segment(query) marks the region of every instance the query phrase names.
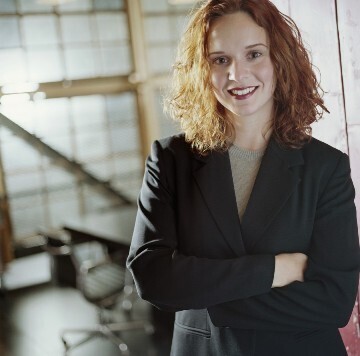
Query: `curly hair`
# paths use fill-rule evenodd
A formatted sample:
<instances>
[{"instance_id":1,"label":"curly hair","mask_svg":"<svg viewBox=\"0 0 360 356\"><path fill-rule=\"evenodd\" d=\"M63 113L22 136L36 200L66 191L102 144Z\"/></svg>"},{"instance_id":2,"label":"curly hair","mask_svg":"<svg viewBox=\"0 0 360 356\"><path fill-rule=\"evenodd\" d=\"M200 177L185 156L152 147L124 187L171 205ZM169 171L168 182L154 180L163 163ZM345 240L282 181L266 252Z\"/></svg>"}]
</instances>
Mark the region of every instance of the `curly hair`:
<instances>
[{"instance_id":1,"label":"curly hair","mask_svg":"<svg viewBox=\"0 0 360 356\"><path fill-rule=\"evenodd\" d=\"M173 67L173 75L170 89L165 99L165 109L173 119L180 121L181 127L185 134L186 140L201 154L206 154L211 150L226 150L235 134L233 123L225 115L225 108L216 100L211 83L209 63L207 59L207 42L209 29L213 21L219 17L241 11L247 13L260 27L264 28L268 36L270 47L270 57L273 64L276 81L272 121L272 134L279 144L285 147L300 148L311 136L311 124L323 116L324 111L328 112L322 97L323 92L317 79L307 51L304 46L299 29L291 18L282 13L268 0L207 0L191 14L190 22L179 44L176 62Z\"/></svg>"}]
</instances>

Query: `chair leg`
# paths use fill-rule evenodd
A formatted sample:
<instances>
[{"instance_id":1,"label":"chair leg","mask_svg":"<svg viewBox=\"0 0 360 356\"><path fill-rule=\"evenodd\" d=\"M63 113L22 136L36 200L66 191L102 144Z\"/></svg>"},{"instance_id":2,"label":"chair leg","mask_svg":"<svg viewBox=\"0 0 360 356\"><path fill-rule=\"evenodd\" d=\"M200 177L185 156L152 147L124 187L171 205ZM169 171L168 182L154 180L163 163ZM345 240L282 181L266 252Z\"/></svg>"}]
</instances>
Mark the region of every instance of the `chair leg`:
<instances>
[{"instance_id":1,"label":"chair leg","mask_svg":"<svg viewBox=\"0 0 360 356\"><path fill-rule=\"evenodd\" d=\"M101 327L95 327L92 329L70 329L63 331L61 335L61 339L65 348L66 353L67 352L72 349L76 348L76 347L81 345L92 339L93 337L102 335ZM70 333L84 334L87 334L87 336L74 343L71 344L66 340L65 335Z\"/></svg>"},{"instance_id":2,"label":"chair leg","mask_svg":"<svg viewBox=\"0 0 360 356\"><path fill-rule=\"evenodd\" d=\"M121 323L122 322L116 323L112 323L106 324L106 327L113 332L130 331L130 330L143 329L146 333L151 334L154 332L154 328L152 324L146 321L140 320L136 321L128 321Z\"/></svg>"},{"instance_id":3,"label":"chair leg","mask_svg":"<svg viewBox=\"0 0 360 356\"><path fill-rule=\"evenodd\" d=\"M114 333L117 332L128 331L138 329L144 329L148 333L153 333L154 329L152 325L145 321L128 321L126 322L120 323L101 324L93 327L92 329L88 328L80 329L68 329L62 332L61 337L63 343L65 348L65 353L85 343L91 339L96 336L102 336L106 337L118 347L122 355L127 356L129 355L129 350L127 344L118 336ZM70 344L67 340L65 336L72 333L83 334L88 334L87 336L74 343Z\"/></svg>"},{"instance_id":4,"label":"chair leg","mask_svg":"<svg viewBox=\"0 0 360 356\"><path fill-rule=\"evenodd\" d=\"M118 347L122 355L126 356L130 355L130 352L127 345L119 336L115 335L111 329L106 325L105 325L102 331L103 335L105 336Z\"/></svg>"},{"instance_id":5,"label":"chair leg","mask_svg":"<svg viewBox=\"0 0 360 356\"><path fill-rule=\"evenodd\" d=\"M102 331L106 337L119 347L119 349L122 355L126 356L130 354L128 347L124 341L120 337L115 334L115 332L129 331L139 329L144 329L148 333L153 333L154 329L150 323L143 321L128 321L124 323L112 323L103 325L104 329Z\"/></svg>"}]
</instances>

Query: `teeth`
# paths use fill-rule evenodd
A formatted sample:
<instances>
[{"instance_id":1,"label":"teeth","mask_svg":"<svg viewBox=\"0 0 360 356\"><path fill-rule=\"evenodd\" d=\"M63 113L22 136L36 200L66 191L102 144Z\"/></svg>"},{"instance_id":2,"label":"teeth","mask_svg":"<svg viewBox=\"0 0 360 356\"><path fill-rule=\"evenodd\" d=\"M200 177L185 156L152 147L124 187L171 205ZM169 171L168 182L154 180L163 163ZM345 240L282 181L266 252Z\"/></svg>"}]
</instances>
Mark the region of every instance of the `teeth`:
<instances>
[{"instance_id":1,"label":"teeth","mask_svg":"<svg viewBox=\"0 0 360 356\"><path fill-rule=\"evenodd\" d=\"M249 93L254 91L257 88L255 87L250 87L246 88L242 90L231 90L231 94L232 93L235 95L245 95Z\"/></svg>"}]
</instances>

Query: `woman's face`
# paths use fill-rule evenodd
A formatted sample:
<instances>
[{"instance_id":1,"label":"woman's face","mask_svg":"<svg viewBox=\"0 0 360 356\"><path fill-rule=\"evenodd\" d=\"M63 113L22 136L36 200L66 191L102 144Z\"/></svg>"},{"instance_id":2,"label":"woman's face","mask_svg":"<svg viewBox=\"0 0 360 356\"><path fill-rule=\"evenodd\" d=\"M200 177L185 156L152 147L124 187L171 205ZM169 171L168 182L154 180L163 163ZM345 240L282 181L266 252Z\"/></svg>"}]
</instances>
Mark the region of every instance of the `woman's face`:
<instances>
[{"instance_id":1,"label":"woman's face","mask_svg":"<svg viewBox=\"0 0 360 356\"><path fill-rule=\"evenodd\" d=\"M275 81L273 65L270 58L270 50L266 32L263 28L257 25L249 15L243 12L237 12L233 14L223 16L213 22L210 28L208 38L208 59L211 70L211 79L216 98L224 107L228 115L238 118L268 121L271 119Z\"/></svg>"}]
</instances>

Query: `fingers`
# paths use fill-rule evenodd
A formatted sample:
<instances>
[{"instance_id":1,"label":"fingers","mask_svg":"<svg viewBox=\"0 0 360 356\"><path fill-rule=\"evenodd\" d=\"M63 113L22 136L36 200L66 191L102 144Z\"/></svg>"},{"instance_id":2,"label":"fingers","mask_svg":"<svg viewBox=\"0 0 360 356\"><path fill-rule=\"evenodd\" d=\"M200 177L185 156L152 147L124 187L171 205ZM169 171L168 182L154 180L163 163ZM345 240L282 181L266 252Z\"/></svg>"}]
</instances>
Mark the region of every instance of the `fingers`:
<instances>
[{"instance_id":1,"label":"fingers","mask_svg":"<svg viewBox=\"0 0 360 356\"><path fill-rule=\"evenodd\" d=\"M273 283L272 287L281 287L289 284L295 281L304 282L304 274L306 267L308 258L305 254L301 253L285 253L275 256L275 267Z\"/></svg>"}]
</instances>

